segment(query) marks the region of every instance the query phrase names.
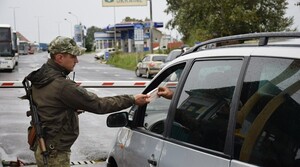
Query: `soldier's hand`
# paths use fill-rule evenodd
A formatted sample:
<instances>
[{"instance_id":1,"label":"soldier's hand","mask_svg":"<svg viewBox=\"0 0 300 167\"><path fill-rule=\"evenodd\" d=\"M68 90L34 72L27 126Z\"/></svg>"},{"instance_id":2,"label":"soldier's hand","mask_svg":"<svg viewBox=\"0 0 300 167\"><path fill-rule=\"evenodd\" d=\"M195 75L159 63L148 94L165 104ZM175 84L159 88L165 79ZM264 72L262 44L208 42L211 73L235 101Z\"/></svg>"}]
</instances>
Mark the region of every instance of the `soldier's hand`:
<instances>
[{"instance_id":1,"label":"soldier's hand","mask_svg":"<svg viewBox=\"0 0 300 167\"><path fill-rule=\"evenodd\" d=\"M135 104L139 106L142 106L149 103L149 101L150 103L149 98L151 96L142 94L136 94L138 95L134 95L135 100Z\"/></svg>"}]
</instances>

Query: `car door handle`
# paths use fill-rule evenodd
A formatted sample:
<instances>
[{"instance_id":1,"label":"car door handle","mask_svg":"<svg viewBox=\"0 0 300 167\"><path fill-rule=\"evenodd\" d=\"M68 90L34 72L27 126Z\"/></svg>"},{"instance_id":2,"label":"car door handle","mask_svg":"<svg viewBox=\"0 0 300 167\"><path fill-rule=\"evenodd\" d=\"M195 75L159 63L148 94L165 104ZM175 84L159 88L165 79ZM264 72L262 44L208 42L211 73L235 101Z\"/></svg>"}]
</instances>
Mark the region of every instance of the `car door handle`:
<instances>
[{"instance_id":1,"label":"car door handle","mask_svg":"<svg viewBox=\"0 0 300 167\"><path fill-rule=\"evenodd\" d=\"M153 153L150 157L150 159L148 159L148 164L149 162L150 166L157 166L157 161L155 160L155 156Z\"/></svg>"},{"instance_id":2,"label":"car door handle","mask_svg":"<svg viewBox=\"0 0 300 167\"><path fill-rule=\"evenodd\" d=\"M155 160L148 159L148 163L154 166L157 166L157 161Z\"/></svg>"}]
</instances>

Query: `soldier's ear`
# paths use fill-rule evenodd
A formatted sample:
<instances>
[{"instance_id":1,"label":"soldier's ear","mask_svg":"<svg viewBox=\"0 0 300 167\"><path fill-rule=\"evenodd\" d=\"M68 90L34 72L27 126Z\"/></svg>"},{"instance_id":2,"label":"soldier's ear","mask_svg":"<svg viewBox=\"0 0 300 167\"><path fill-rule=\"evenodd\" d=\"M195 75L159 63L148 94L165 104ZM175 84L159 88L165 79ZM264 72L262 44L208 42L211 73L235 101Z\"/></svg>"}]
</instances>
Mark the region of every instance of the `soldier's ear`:
<instances>
[{"instance_id":1,"label":"soldier's ear","mask_svg":"<svg viewBox=\"0 0 300 167\"><path fill-rule=\"evenodd\" d=\"M56 61L59 65L63 60L64 55L60 53L59 53L55 55L54 57L55 63Z\"/></svg>"}]
</instances>

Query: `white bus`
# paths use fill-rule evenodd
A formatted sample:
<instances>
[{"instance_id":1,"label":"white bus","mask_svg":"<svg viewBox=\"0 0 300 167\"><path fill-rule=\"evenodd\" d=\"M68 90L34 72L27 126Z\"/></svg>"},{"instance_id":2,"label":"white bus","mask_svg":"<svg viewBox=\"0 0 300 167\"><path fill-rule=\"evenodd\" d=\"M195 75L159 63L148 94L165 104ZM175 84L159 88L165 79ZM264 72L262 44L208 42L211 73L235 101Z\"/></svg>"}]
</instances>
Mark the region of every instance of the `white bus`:
<instances>
[{"instance_id":1,"label":"white bus","mask_svg":"<svg viewBox=\"0 0 300 167\"><path fill-rule=\"evenodd\" d=\"M13 32L11 26L7 24L0 24L0 70L6 70L13 71L16 65L18 65L18 59L19 57L18 52L17 39L16 32Z\"/></svg>"},{"instance_id":2,"label":"white bus","mask_svg":"<svg viewBox=\"0 0 300 167\"><path fill-rule=\"evenodd\" d=\"M19 43L19 47L18 51L19 55L28 55L29 51L29 42L25 41L20 41Z\"/></svg>"}]
</instances>

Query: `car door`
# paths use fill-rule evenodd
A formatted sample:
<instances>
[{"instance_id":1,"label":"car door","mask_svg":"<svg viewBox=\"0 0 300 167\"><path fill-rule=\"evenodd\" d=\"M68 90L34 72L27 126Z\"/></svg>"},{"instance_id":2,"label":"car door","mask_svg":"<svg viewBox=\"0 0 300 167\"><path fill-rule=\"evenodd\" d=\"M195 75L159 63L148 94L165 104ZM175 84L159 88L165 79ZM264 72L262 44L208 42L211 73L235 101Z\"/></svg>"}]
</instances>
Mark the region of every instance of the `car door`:
<instances>
[{"instance_id":1,"label":"car door","mask_svg":"<svg viewBox=\"0 0 300 167\"><path fill-rule=\"evenodd\" d=\"M140 71L142 74L146 74L146 72L148 69L148 65L150 61L151 56L145 56L147 57L143 58L142 63L141 61Z\"/></svg>"},{"instance_id":2,"label":"car door","mask_svg":"<svg viewBox=\"0 0 300 167\"><path fill-rule=\"evenodd\" d=\"M231 157L225 148L227 135L232 134L227 131L230 118L234 109L234 95L239 75L243 62L243 58L223 58L221 59L210 59L200 60L193 62L188 74L183 76L181 86L177 88L170 110L173 114L168 114L167 127L167 134L159 162L159 167L195 167L202 166L221 167L230 166Z\"/></svg>"},{"instance_id":3,"label":"car door","mask_svg":"<svg viewBox=\"0 0 300 167\"><path fill-rule=\"evenodd\" d=\"M130 110L130 115L129 119L133 119L131 124L132 128L129 130L122 129L122 133L127 133L121 135L126 137L126 141L121 141L123 145L122 152L123 150L121 164L117 165L127 167L158 166L159 161L161 153L163 147L165 131L165 122L168 115L169 107L171 102L172 101L164 98L157 98L152 101L145 107L134 108ZM160 76L155 78L147 88L146 88L144 94L160 86L166 86L175 91L176 87L182 71L184 67L184 63L176 66L165 72Z\"/></svg>"},{"instance_id":4,"label":"car door","mask_svg":"<svg viewBox=\"0 0 300 167\"><path fill-rule=\"evenodd\" d=\"M232 167L243 167L255 165L269 167L293 167L300 166L300 114L300 80L300 60L292 58L268 57L254 56L250 59L243 84L240 99L241 106L236 115L236 124L234 146L234 159L231 164ZM293 52L284 52L290 56L296 55L299 53Z\"/></svg>"}]
</instances>

